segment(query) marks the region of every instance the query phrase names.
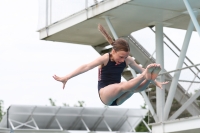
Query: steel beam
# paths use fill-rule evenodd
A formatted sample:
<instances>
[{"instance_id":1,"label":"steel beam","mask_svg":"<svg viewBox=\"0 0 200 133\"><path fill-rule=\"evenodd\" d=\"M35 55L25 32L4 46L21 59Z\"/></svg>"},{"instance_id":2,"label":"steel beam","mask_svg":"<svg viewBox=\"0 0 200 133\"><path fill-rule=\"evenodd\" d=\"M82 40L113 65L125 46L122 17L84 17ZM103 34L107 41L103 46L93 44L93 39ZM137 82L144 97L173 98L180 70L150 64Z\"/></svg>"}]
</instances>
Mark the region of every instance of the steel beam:
<instances>
[{"instance_id":1,"label":"steel beam","mask_svg":"<svg viewBox=\"0 0 200 133\"><path fill-rule=\"evenodd\" d=\"M56 117L55 119L61 131L62 130L63 132L63 129L60 123L57 119Z\"/></svg>"},{"instance_id":2,"label":"steel beam","mask_svg":"<svg viewBox=\"0 0 200 133\"><path fill-rule=\"evenodd\" d=\"M87 131L90 132L90 130L82 118L81 119L81 120Z\"/></svg>"},{"instance_id":3,"label":"steel beam","mask_svg":"<svg viewBox=\"0 0 200 133\"><path fill-rule=\"evenodd\" d=\"M169 119L169 120L176 119L186 108L200 96L200 87L199 89L194 95L190 97L191 98L186 101L188 102L185 102L170 118Z\"/></svg>"},{"instance_id":4,"label":"steel beam","mask_svg":"<svg viewBox=\"0 0 200 133\"><path fill-rule=\"evenodd\" d=\"M179 71L175 73L170 87L168 95L164 109L164 120L167 120L168 118L171 107L175 94L178 82L180 75L181 72ZM182 66L183 65L186 54L188 48L189 42L192 34L193 28L194 30L194 26L192 22L193 21L190 21L185 37L184 41L180 55L176 68L176 69L180 69Z\"/></svg>"},{"instance_id":5,"label":"steel beam","mask_svg":"<svg viewBox=\"0 0 200 133\"><path fill-rule=\"evenodd\" d=\"M107 107L102 114L102 118L101 116L93 126L91 129L93 131L95 131L98 126L102 121L104 119L104 115L107 110Z\"/></svg>"},{"instance_id":6,"label":"steel beam","mask_svg":"<svg viewBox=\"0 0 200 133\"><path fill-rule=\"evenodd\" d=\"M56 114L57 115L61 108L62 107L59 107L56 112L55 114L50 120L46 127L47 130L51 125L52 123L56 118Z\"/></svg>"},{"instance_id":7,"label":"steel beam","mask_svg":"<svg viewBox=\"0 0 200 133\"><path fill-rule=\"evenodd\" d=\"M198 76L199 72L197 72L189 86L185 93L186 94L187 94L192 85L195 81L196 77Z\"/></svg>"},{"instance_id":8,"label":"steel beam","mask_svg":"<svg viewBox=\"0 0 200 133\"><path fill-rule=\"evenodd\" d=\"M197 64L185 67L184 68L180 68L170 71L159 74L159 76L162 75L168 74L174 72L176 72L186 69L193 67L199 66L200 64L200 63L198 64Z\"/></svg>"},{"instance_id":9,"label":"steel beam","mask_svg":"<svg viewBox=\"0 0 200 133\"><path fill-rule=\"evenodd\" d=\"M31 117L34 124L37 130L39 130L39 128L33 117Z\"/></svg>"},{"instance_id":10,"label":"steel beam","mask_svg":"<svg viewBox=\"0 0 200 133\"><path fill-rule=\"evenodd\" d=\"M195 81L183 80L178 80L178 82L187 82L191 83L187 90L186 89L185 94L187 93L193 83L200 83L200 81ZM171 79L166 79L166 81L171 81Z\"/></svg>"},{"instance_id":11,"label":"steel beam","mask_svg":"<svg viewBox=\"0 0 200 133\"><path fill-rule=\"evenodd\" d=\"M84 111L84 107L80 112L79 114L78 117L76 114L77 118L76 119L69 128L69 130L73 130L77 125L79 122L82 115L79 115L83 113L82 112Z\"/></svg>"},{"instance_id":12,"label":"steel beam","mask_svg":"<svg viewBox=\"0 0 200 133\"><path fill-rule=\"evenodd\" d=\"M190 133L188 132L194 133L192 132L196 133L199 133L200 131L200 116L194 116L196 117L185 118L174 120L167 121L162 123L159 123L151 124L152 126L152 133Z\"/></svg>"},{"instance_id":13,"label":"steel beam","mask_svg":"<svg viewBox=\"0 0 200 133\"><path fill-rule=\"evenodd\" d=\"M119 39L118 38L118 37L112 25L108 16L104 16L104 17L109 28L115 40Z\"/></svg>"},{"instance_id":14,"label":"steel beam","mask_svg":"<svg viewBox=\"0 0 200 133\"><path fill-rule=\"evenodd\" d=\"M128 108L126 111L117 123L114 127L113 130L115 131L119 130L124 123L127 119L127 116L126 115L129 110Z\"/></svg>"},{"instance_id":15,"label":"steel beam","mask_svg":"<svg viewBox=\"0 0 200 133\"><path fill-rule=\"evenodd\" d=\"M150 132L152 132L150 128L147 123L143 120L142 121L145 125L149 131Z\"/></svg>"},{"instance_id":16,"label":"steel beam","mask_svg":"<svg viewBox=\"0 0 200 133\"><path fill-rule=\"evenodd\" d=\"M197 32L198 32L198 33L200 37L200 27L198 22L196 18L197 13L194 13L194 12L191 7L188 1L189 0L183 0L185 5L187 9L191 19L195 27Z\"/></svg>"},{"instance_id":17,"label":"steel beam","mask_svg":"<svg viewBox=\"0 0 200 133\"><path fill-rule=\"evenodd\" d=\"M85 0L85 9L89 8L88 7L88 0Z\"/></svg>"},{"instance_id":18,"label":"steel beam","mask_svg":"<svg viewBox=\"0 0 200 133\"><path fill-rule=\"evenodd\" d=\"M112 132L112 130L108 124L105 120L104 118L103 121L110 132Z\"/></svg>"},{"instance_id":19,"label":"steel beam","mask_svg":"<svg viewBox=\"0 0 200 133\"><path fill-rule=\"evenodd\" d=\"M156 32L155 30L156 36L156 63L160 64L162 69L161 70L162 73L164 70L164 52L163 35L163 24L158 22L158 24L157 22L155 26ZM159 89L161 88L156 87L156 106L157 114L159 122L163 121L163 110L165 102L165 90L163 89ZM163 75L159 77L161 78L159 79L158 80L158 81L163 82L164 82L164 77Z\"/></svg>"},{"instance_id":20,"label":"steel beam","mask_svg":"<svg viewBox=\"0 0 200 133\"><path fill-rule=\"evenodd\" d=\"M144 99L146 104L147 104L150 111L155 121L155 122L159 122L157 114L156 114L154 109L148 97L145 92L146 91L142 91L141 93Z\"/></svg>"}]
</instances>

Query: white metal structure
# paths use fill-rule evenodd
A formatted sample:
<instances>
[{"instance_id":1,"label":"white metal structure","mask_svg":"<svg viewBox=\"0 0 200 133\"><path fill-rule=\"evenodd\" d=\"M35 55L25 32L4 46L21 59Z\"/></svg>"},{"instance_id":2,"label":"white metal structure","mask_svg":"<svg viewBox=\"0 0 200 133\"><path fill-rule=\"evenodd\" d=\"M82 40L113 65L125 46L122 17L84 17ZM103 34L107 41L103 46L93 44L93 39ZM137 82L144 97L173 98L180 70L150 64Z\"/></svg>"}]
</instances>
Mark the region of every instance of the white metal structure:
<instances>
[{"instance_id":1,"label":"white metal structure","mask_svg":"<svg viewBox=\"0 0 200 133\"><path fill-rule=\"evenodd\" d=\"M6 114L0 124L0 133L17 132L22 133L26 132L28 133L33 132L37 132L41 133L46 132L52 132L56 133L59 132L64 132L68 133L73 132L80 132L84 133L89 132L130 132L134 131L138 124L142 121L146 114L147 114L148 110L142 109L132 109L100 108L96 108L74 107L61 107L35 106L31 106L13 105L9 107L9 108Z\"/></svg>"},{"instance_id":2,"label":"white metal structure","mask_svg":"<svg viewBox=\"0 0 200 133\"><path fill-rule=\"evenodd\" d=\"M194 65L186 55L191 37L194 30L200 35L200 28L199 24L200 20L199 14L200 10L200 4L199 0L108 0L100 1L99 3L92 6L87 6L88 0L85 0L86 6L80 11L70 16L66 16L61 19L56 20L53 14L53 7L50 3L54 0L43 1L43 16L41 15L39 30L40 34L40 39L52 41L75 43L89 45L93 46L99 53L106 49L107 44L97 29L97 25L100 23L105 26L105 28L109 29L115 39L119 37L124 37L129 42L131 53L144 67L150 63L155 62L161 64L165 69L164 58L164 44L166 44L163 37L168 38L163 32L163 27L167 27L187 30L182 47L182 49L179 49L180 53L178 56L178 61L175 68L173 77L164 69L162 70L158 80L163 81L167 78L172 82L164 87L168 92L167 98L165 100L165 90L156 89L156 105L153 105L150 100L146 95L146 93L142 92L144 98L149 107L156 124L152 124L152 133L185 132L200 132L200 124L197 125L192 123L200 122L199 121L200 109L195 99L200 96L199 90L191 98L188 94L188 90L190 89L191 85L186 89L185 89L179 84L181 71L186 59L191 63L191 66L186 68L191 70L194 74L194 79L191 81L181 81L194 83L196 77L200 78L198 75L200 71L199 72L198 64ZM156 59L155 61L152 57L130 34L135 31L148 27L155 27ZM170 111L174 98L182 105L179 109L170 116ZM189 119L174 120L186 109L193 117ZM132 75L128 75L129 78L134 77L135 73L133 70ZM192 128L184 125L189 125L193 124ZM195 72L191 67L196 67ZM52 22L52 19L57 21ZM174 43L170 40L169 40L172 44ZM176 125L182 125L177 127Z\"/></svg>"}]
</instances>

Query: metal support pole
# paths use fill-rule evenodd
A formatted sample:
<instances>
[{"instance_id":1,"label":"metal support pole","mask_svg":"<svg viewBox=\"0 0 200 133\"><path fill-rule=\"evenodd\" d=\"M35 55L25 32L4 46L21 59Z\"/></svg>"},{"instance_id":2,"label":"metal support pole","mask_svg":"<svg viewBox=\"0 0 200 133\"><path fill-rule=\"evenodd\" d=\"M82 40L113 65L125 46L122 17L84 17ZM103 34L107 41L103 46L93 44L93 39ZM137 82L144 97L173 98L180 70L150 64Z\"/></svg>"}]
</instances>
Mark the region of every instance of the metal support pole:
<instances>
[{"instance_id":1,"label":"metal support pole","mask_svg":"<svg viewBox=\"0 0 200 133\"><path fill-rule=\"evenodd\" d=\"M49 20L51 25L52 23L52 0L50 0L50 6L49 4L50 10L49 8L50 11L49 19L50 18Z\"/></svg>"},{"instance_id":2,"label":"metal support pole","mask_svg":"<svg viewBox=\"0 0 200 133\"><path fill-rule=\"evenodd\" d=\"M35 121L33 117L31 117L34 124L37 130L39 130L39 128Z\"/></svg>"},{"instance_id":3,"label":"metal support pole","mask_svg":"<svg viewBox=\"0 0 200 133\"><path fill-rule=\"evenodd\" d=\"M169 91L168 95L164 109L164 120L167 120L169 115L169 114L172 104L175 94L177 86L181 71L177 71L174 75ZM194 25L193 25L192 21L190 21L185 37L181 52L179 58L176 68L177 69L181 68L184 62L184 61L188 47L189 43L192 33L193 29L194 29Z\"/></svg>"},{"instance_id":4,"label":"metal support pole","mask_svg":"<svg viewBox=\"0 0 200 133\"><path fill-rule=\"evenodd\" d=\"M171 120L176 119L188 106L192 104L193 101L197 99L200 95L200 90L198 90L195 95L191 96L177 111L169 118Z\"/></svg>"},{"instance_id":5,"label":"metal support pole","mask_svg":"<svg viewBox=\"0 0 200 133\"><path fill-rule=\"evenodd\" d=\"M88 0L85 0L85 9L89 8L88 7Z\"/></svg>"},{"instance_id":6,"label":"metal support pole","mask_svg":"<svg viewBox=\"0 0 200 133\"><path fill-rule=\"evenodd\" d=\"M198 64L197 64L189 66L183 68L177 69L170 71L159 74L159 75L163 75L168 74L173 72L177 72L188 68L195 67L200 65L200 63Z\"/></svg>"},{"instance_id":7,"label":"metal support pole","mask_svg":"<svg viewBox=\"0 0 200 133\"><path fill-rule=\"evenodd\" d=\"M189 0L183 0L186 7L190 16L193 23L195 27L197 32L198 32L198 33L200 37L200 27L198 22L196 18L196 15L198 15L194 13L188 1Z\"/></svg>"},{"instance_id":8,"label":"metal support pole","mask_svg":"<svg viewBox=\"0 0 200 133\"><path fill-rule=\"evenodd\" d=\"M150 128L144 120L142 120L145 125L149 131L150 132L152 132Z\"/></svg>"},{"instance_id":9,"label":"metal support pole","mask_svg":"<svg viewBox=\"0 0 200 133\"><path fill-rule=\"evenodd\" d=\"M146 104L147 104L150 111L156 123L157 121L158 123L158 117L155 112L153 107L152 104L151 104L149 99L145 92L146 91L142 91L141 93L144 99Z\"/></svg>"},{"instance_id":10,"label":"metal support pole","mask_svg":"<svg viewBox=\"0 0 200 133\"><path fill-rule=\"evenodd\" d=\"M11 120L9 118L8 120L11 127L11 129L15 130L15 129L14 125L13 125Z\"/></svg>"},{"instance_id":11,"label":"metal support pole","mask_svg":"<svg viewBox=\"0 0 200 133\"><path fill-rule=\"evenodd\" d=\"M194 82L199 73L200 72L197 72L189 86L185 93L186 95Z\"/></svg>"},{"instance_id":12,"label":"metal support pole","mask_svg":"<svg viewBox=\"0 0 200 133\"><path fill-rule=\"evenodd\" d=\"M56 117L55 119L61 131L62 130L63 132L63 129L61 125L57 119Z\"/></svg>"},{"instance_id":13,"label":"metal support pole","mask_svg":"<svg viewBox=\"0 0 200 133\"><path fill-rule=\"evenodd\" d=\"M49 32L48 26L49 14L49 4L48 0L46 0L46 25L45 30L46 28L46 34L48 38Z\"/></svg>"},{"instance_id":14,"label":"metal support pole","mask_svg":"<svg viewBox=\"0 0 200 133\"><path fill-rule=\"evenodd\" d=\"M107 122L103 119L103 121L110 132L112 132L111 128L110 127Z\"/></svg>"},{"instance_id":15,"label":"metal support pole","mask_svg":"<svg viewBox=\"0 0 200 133\"><path fill-rule=\"evenodd\" d=\"M48 17L49 13L48 15L49 8L49 4L48 0L46 0L46 28L48 25Z\"/></svg>"},{"instance_id":16,"label":"metal support pole","mask_svg":"<svg viewBox=\"0 0 200 133\"><path fill-rule=\"evenodd\" d=\"M156 63L160 64L162 69L161 72L163 72L164 68L164 52L163 35L163 24L161 23L156 23L155 27L156 31L155 30L156 34ZM157 114L159 122L162 122L163 120L163 110L165 102L165 90L163 89L159 89L161 88L156 87L156 106ZM162 82L164 82L164 74L162 77L161 75L159 81Z\"/></svg>"},{"instance_id":17,"label":"metal support pole","mask_svg":"<svg viewBox=\"0 0 200 133\"><path fill-rule=\"evenodd\" d=\"M89 128L88 127L82 118L81 119L81 120L87 131L90 132Z\"/></svg>"},{"instance_id":18,"label":"metal support pole","mask_svg":"<svg viewBox=\"0 0 200 133\"><path fill-rule=\"evenodd\" d=\"M118 38L118 37L110 21L108 16L104 16L104 17L109 28L115 40L119 39Z\"/></svg>"}]
</instances>

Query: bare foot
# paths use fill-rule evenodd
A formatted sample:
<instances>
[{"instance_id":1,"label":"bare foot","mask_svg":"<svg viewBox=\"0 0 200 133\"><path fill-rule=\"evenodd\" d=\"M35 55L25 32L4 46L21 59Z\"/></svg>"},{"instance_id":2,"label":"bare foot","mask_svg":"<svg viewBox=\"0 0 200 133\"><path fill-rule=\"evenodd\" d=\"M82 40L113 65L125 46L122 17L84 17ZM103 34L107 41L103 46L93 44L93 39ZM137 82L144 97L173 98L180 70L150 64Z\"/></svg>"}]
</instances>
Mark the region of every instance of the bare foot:
<instances>
[{"instance_id":1,"label":"bare foot","mask_svg":"<svg viewBox=\"0 0 200 133\"><path fill-rule=\"evenodd\" d=\"M145 76L146 80L151 80L152 78L152 73L155 68L155 64L151 64L149 65L148 65L144 72L145 72Z\"/></svg>"},{"instance_id":2,"label":"bare foot","mask_svg":"<svg viewBox=\"0 0 200 133\"><path fill-rule=\"evenodd\" d=\"M151 77L152 80L155 80L156 79L158 75L161 70L161 68L160 64L156 64L155 68L152 72Z\"/></svg>"}]
</instances>

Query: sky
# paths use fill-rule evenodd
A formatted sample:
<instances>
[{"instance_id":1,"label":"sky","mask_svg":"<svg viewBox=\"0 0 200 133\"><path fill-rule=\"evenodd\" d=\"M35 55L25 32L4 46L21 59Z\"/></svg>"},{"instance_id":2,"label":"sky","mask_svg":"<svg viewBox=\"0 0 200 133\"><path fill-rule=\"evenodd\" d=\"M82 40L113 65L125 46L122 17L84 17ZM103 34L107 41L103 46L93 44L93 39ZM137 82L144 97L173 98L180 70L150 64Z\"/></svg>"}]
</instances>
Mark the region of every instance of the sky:
<instances>
[{"instance_id":1,"label":"sky","mask_svg":"<svg viewBox=\"0 0 200 133\"><path fill-rule=\"evenodd\" d=\"M84 101L86 107L104 107L104 104L100 101L97 90L98 72L97 67L85 73L73 78L68 81L64 90L62 88L62 84L54 80L52 77L55 74L59 76L64 76L79 66L89 62L100 56L92 47L83 45L75 44L63 43L40 40L38 31L39 5L37 0L0 0L0 14L1 18L0 25L0 100L4 100L4 111L11 105L45 105L50 106L49 98L52 98L55 102L57 106L63 106L63 103L69 104L70 106L74 106L79 101ZM147 28L132 34L142 45L147 43L150 45L145 45L145 48L149 49L152 54L155 47L154 37ZM117 108L140 108L145 103L142 97L138 92ZM188 49L188 56L190 56L196 64L200 62L196 55L199 55L199 37L195 32L191 42L191 48ZM166 28L165 32L181 47L185 31ZM173 57L166 55L166 66L171 70L175 69L176 63L170 63ZM144 37L144 33L149 35Z\"/></svg>"}]
</instances>

